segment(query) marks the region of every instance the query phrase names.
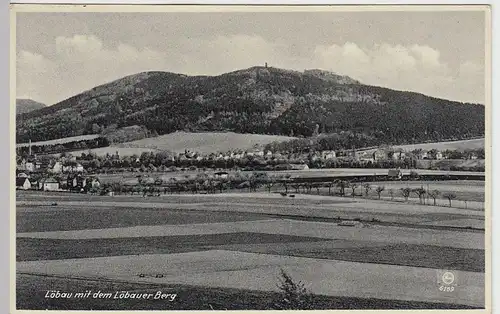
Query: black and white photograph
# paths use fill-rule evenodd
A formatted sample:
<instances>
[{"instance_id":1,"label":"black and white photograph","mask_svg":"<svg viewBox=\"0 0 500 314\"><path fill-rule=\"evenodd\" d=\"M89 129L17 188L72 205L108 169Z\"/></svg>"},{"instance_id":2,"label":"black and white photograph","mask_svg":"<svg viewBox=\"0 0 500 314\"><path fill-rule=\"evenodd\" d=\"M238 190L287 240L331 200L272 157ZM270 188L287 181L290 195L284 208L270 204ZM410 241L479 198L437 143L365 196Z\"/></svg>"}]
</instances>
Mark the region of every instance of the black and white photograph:
<instances>
[{"instance_id":1,"label":"black and white photograph","mask_svg":"<svg viewBox=\"0 0 500 314\"><path fill-rule=\"evenodd\" d=\"M16 165L12 172L12 253L12 313L37 310L81 311L348 310L490 310L491 154L490 122L491 98L491 13L488 5L393 6L121 5L39 5L17 4L11 6L12 155Z\"/></svg>"}]
</instances>

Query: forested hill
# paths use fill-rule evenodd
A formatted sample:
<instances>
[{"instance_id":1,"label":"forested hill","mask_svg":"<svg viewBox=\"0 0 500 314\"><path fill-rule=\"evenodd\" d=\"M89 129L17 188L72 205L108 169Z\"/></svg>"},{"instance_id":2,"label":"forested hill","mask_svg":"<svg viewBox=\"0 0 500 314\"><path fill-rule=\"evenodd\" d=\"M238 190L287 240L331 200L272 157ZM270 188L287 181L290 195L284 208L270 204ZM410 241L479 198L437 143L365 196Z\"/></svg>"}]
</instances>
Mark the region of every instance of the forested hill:
<instances>
[{"instance_id":1,"label":"forested hill","mask_svg":"<svg viewBox=\"0 0 500 314\"><path fill-rule=\"evenodd\" d=\"M86 134L93 134L127 126L144 126L153 134L164 134L179 130L196 132L201 131L232 131L242 133L253 133L300 136L310 136L317 133L338 133L346 131L384 139L389 143L405 143L465 138L484 135L485 110L483 105L455 102L434 98L411 92L397 91L385 88L365 85L350 78L319 70L299 72L267 67L254 67L217 76L189 76L165 72L146 72L129 76L87 91L49 107L20 115L17 119L17 142L25 142L30 138L34 141L39 141Z\"/></svg>"},{"instance_id":2,"label":"forested hill","mask_svg":"<svg viewBox=\"0 0 500 314\"><path fill-rule=\"evenodd\" d=\"M20 114L29 112L46 107L46 105L42 103L29 99L16 99L16 114Z\"/></svg>"}]
</instances>

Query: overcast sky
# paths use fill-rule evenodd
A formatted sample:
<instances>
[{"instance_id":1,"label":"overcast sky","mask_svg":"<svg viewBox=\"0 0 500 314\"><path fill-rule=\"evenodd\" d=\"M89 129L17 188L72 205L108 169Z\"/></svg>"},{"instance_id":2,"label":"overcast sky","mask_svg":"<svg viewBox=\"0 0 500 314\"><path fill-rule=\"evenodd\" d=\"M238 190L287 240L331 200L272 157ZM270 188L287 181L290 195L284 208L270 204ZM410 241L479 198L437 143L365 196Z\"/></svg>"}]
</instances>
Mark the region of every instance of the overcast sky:
<instances>
[{"instance_id":1,"label":"overcast sky","mask_svg":"<svg viewBox=\"0 0 500 314\"><path fill-rule=\"evenodd\" d=\"M418 92L437 97L460 101L484 103L485 21L483 12L325 12L295 13L282 13L21 13L17 13L17 97L33 99L50 105L101 84L142 71L167 71L192 75L213 75L267 63L274 67L298 70L318 68L349 76L366 84Z\"/></svg>"}]
</instances>

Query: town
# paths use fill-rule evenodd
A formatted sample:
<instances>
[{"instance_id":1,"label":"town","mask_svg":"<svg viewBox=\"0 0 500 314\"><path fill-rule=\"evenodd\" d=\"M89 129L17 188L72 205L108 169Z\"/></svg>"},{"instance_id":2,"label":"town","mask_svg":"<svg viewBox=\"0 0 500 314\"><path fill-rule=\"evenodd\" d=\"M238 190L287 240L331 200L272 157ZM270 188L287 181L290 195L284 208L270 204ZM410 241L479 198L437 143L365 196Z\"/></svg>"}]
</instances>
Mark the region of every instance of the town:
<instances>
[{"instance_id":1,"label":"town","mask_svg":"<svg viewBox=\"0 0 500 314\"><path fill-rule=\"evenodd\" d=\"M125 192L151 194L157 194L161 191L195 191L202 190L211 191L254 186L267 184L272 176L275 182L290 178L291 174L283 175L285 171L317 169L352 168L378 169L412 169L484 171L484 166L466 169L456 168L457 161L484 159L484 149L454 150L441 151L434 149L427 151L418 148L408 152L400 148L387 147L369 150L317 151L298 153L274 152L256 147L250 150L238 150L221 153L199 153L186 150L182 153L160 152L144 152L140 155L120 156L118 151L113 155L98 156L90 151L74 157L70 152L57 155L36 155L18 156L17 165L16 188L25 190L62 191L108 195ZM134 175L140 179L123 184L123 181L112 174ZM444 166L431 163L444 160L452 160L456 162ZM400 171L388 171L387 175L401 179ZM163 172L171 174L167 179L162 177ZM148 189L139 189L138 186L148 186ZM108 179L101 182L100 177Z\"/></svg>"}]
</instances>

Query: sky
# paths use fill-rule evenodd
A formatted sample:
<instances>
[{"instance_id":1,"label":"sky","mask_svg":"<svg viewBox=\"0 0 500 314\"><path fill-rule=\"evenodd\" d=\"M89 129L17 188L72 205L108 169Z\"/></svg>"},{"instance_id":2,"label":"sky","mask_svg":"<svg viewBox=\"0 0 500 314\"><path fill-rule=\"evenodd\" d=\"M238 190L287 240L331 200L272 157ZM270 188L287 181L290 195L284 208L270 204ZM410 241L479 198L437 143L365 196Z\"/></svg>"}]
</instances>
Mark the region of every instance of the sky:
<instances>
[{"instance_id":1,"label":"sky","mask_svg":"<svg viewBox=\"0 0 500 314\"><path fill-rule=\"evenodd\" d=\"M302 71L306 69L322 69L349 76L366 84L422 93L431 96L464 102L485 103L485 13L476 11L406 12L359 12L233 12L203 13L199 12L117 13L16 13L16 72L17 98L28 98L51 105L94 87L131 74L146 71L164 71L194 75L215 75L267 63L273 67Z\"/></svg>"}]
</instances>

